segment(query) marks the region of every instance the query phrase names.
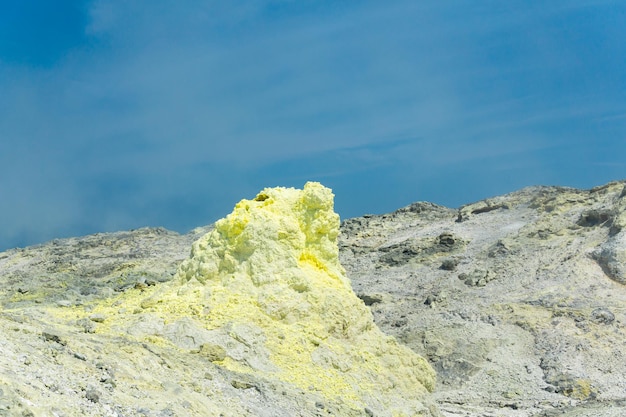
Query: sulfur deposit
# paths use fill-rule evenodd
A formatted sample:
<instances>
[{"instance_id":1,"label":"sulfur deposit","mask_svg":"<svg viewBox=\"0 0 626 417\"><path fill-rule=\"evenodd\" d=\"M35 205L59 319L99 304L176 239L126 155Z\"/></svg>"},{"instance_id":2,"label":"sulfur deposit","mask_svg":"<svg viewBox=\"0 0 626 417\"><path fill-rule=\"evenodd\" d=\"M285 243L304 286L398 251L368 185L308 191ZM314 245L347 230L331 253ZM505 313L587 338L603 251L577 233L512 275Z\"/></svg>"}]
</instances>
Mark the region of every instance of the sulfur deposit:
<instances>
[{"instance_id":1,"label":"sulfur deposit","mask_svg":"<svg viewBox=\"0 0 626 417\"><path fill-rule=\"evenodd\" d=\"M424 405L428 392L434 390L435 373L425 360L378 329L369 310L353 291L338 258L339 217L333 210L333 193L319 183L310 182L301 190L290 188L266 188L253 199L239 202L232 213L215 224L215 228L193 244L191 256L180 265L175 284L142 301L141 305L171 324L163 336L182 348L202 351L221 366L243 373L283 381L305 391L316 391L329 403L341 408L343 415L361 415L365 409L376 415L432 415L434 410Z\"/></svg>"}]
</instances>

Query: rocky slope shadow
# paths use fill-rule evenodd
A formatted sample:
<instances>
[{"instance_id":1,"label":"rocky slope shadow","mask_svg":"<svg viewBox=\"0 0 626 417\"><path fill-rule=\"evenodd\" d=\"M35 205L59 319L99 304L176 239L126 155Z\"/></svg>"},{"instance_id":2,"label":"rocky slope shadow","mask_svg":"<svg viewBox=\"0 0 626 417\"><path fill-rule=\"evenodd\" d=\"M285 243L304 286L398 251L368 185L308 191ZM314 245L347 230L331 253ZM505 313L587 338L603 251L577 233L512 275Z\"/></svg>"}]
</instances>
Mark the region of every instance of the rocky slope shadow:
<instances>
[{"instance_id":1,"label":"rocky slope shadow","mask_svg":"<svg viewBox=\"0 0 626 417\"><path fill-rule=\"evenodd\" d=\"M626 327L626 189L622 181L588 190L553 187L535 187L468 205L454 210L427 203L416 203L390 214L344 220L340 238L341 260L357 294L369 305L379 327L429 359L438 373L438 385L435 396L446 416L626 416Z\"/></svg>"},{"instance_id":2,"label":"rocky slope shadow","mask_svg":"<svg viewBox=\"0 0 626 417\"><path fill-rule=\"evenodd\" d=\"M278 188L264 190L252 200L242 200L228 217L217 222L214 229L203 235L200 230L182 237L158 228L56 241L42 246L0 253L1 312L0 327L0 415L87 416L440 416L429 393L435 387L434 371L423 358L378 329L367 306L353 292L338 259L339 218L333 211L333 194L318 183L306 183L304 190ZM195 240L190 257L182 256L184 246Z\"/></svg>"}]
</instances>

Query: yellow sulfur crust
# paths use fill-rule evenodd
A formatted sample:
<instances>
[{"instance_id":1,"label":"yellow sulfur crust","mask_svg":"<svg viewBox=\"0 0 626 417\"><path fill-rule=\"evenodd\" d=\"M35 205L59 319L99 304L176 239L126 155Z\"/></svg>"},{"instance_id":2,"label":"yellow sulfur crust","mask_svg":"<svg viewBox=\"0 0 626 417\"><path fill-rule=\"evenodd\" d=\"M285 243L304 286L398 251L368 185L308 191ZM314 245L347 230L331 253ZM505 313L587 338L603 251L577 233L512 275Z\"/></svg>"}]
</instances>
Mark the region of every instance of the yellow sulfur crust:
<instances>
[{"instance_id":1,"label":"yellow sulfur crust","mask_svg":"<svg viewBox=\"0 0 626 417\"><path fill-rule=\"evenodd\" d=\"M167 337L168 329L180 329L184 320L192 319L189 325L201 333L190 341L197 349L211 352L214 363L237 372L249 373L265 379L276 379L296 386L305 391L316 391L329 400L340 401L356 409L371 408L385 410L393 415L420 415L420 408L409 404L418 404L435 386L435 373L425 360L380 331L374 323L370 311L354 293L338 258L339 217L333 210L333 193L317 182L308 182L302 190L290 188L266 188L251 200L243 200L236 205L232 213L215 224L215 228L193 244L190 257L182 263L174 280L150 290L130 290L118 297L98 304L89 314L104 314L108 320L98 325L98 332L133 334L144 341L183 344L173 336ZM145 314L162 319L163 329L140 332L137 320ZM238 354L232 349L234 345L242 347Z\"/></svg>"}]
</instances>

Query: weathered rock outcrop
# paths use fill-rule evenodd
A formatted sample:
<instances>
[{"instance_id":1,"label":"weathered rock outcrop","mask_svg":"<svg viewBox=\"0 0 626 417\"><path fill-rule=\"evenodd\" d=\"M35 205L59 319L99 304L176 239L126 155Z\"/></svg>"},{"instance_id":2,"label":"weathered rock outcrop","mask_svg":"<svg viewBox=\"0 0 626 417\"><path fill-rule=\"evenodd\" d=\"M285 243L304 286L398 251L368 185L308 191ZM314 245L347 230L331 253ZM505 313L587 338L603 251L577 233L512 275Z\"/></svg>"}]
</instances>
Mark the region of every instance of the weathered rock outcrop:
<instances>
[{"instance_id":1,"label":"weathered rock outcrop","mask_svg":"<svg viewBox=\"0 0 626 417\"><path fill-rule=\"evenodd\" d=\"M454 210L419 202L390 214L345 220L340 239L341 259L357 293L363 299L377 299L370 307L379 326L427 358L437 370L439 385L435 393L443 413L450 416L626 416L626 350L623 343L626 336L626 266L624 224L626 202L623 181L588 190L554 187L534 187L468 205ZM389 262L389 253L397 248L411 248L401 262ZM452 236L459 245L451 251L441 250L442 236Z\"/></svg>"}]
</instances>

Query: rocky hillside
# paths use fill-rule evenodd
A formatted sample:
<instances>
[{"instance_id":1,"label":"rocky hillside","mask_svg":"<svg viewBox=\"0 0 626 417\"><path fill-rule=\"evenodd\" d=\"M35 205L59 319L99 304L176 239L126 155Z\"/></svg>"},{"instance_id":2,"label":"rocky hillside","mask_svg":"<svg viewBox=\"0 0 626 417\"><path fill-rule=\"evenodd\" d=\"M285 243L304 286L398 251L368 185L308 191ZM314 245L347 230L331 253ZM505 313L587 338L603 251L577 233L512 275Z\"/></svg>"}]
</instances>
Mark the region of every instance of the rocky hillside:
<instances>
[{"instance_id":1,"label":"rocky hillside","mask_svg":"<svg viewBox=\"0 0 626 417\"><path fill-rule=\"evenodd\" d=\"M47 244L0 253L0 416L62 416L85 415L128 416L221 415L225 416L440 415L453 417L504 416L626 416L626 183L618 182L588 190L538 186L453 209L418 202L393 213L344 220L338 237L339 259L361 303L345 306L368 306L358 317L372 315L377 327L410 348L417 355L389 345L394 354L377 366L376 377L357 364L358 358L378 357L363 345L379 339L365 322L352 326L347 311L345 336L331 326L319 341L311 337L309 323L326 320L313 302L328 291L304 299L312 284L297 273L287 289L270 282L274 295L294 290L300 298L296 306L279 302L277 325L271 332L261 325L245 323L233 312L230 323L210 324L211 305L223 305L217 298L203 306L198 303L223 290L234 291L221 271L209 272L222 284L207 291L203 282L181 287L180 264L189 258L191 246L213 228L200 228L184 236L162 229L146 229L52 241ZM420 357L426 357L438 375L434 392L401 400L408 368L421 367ZM305 361L290 374L289 362L277 360L282 333ZM257 292L258 282L246 294L266 301L253 315L268 314L271 297ZM310 385L294 375L310 375ZM419 375L415 387L429 385ZM363 374L373 379L369 386L363 385ZM397 370L386 377L385 365ZM170 302L180 296L188 305ZM341 302L348 295L326 299ZM362 329L348 337L350 327Z\"/></svg>"},{"instance_id":2,"label":"rocky hillside","mask_svg":"<svg viewBox=\"0 0 626 417\"><path fill-rule=\"evenodd\" d=\"M439 384L435 395L443 414L454 416L626 416L626 190L622 181L588 190L553 187L535 187L468 205L454 210L427 203L416 203L390 214L351 219L344 222L340 241L342 261L357 293L370 306L378 326L430 360L437 372Z\"/></svg>"}]
</instances>

